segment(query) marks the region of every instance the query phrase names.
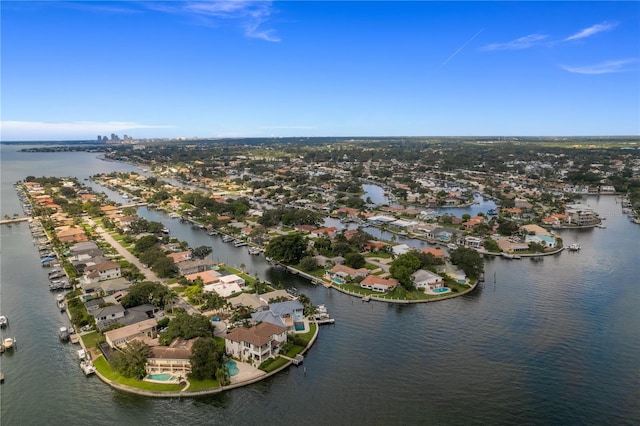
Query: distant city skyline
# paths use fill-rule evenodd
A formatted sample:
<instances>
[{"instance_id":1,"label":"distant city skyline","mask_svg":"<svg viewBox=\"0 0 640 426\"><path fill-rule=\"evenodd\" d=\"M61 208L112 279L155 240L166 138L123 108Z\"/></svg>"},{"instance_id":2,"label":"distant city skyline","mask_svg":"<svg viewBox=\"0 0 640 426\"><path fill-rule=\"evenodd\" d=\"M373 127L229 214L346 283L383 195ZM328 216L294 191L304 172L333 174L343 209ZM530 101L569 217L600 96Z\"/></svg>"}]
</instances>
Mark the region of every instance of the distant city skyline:
<instances>
[{"instance_id":1,"label":"distant city skyline","mask_svg":"<svg viewBox=\"0 0 640 426\"><path fill-rule=\"evenodd\" d=\"M2 31L1 140L95 140L98 135L125 134L135 139L160 138L423 136L608 136L640 134L640 2L392 2L288 1L32 2L4 1L0 5Z\"/></svg>"}]
</instances>

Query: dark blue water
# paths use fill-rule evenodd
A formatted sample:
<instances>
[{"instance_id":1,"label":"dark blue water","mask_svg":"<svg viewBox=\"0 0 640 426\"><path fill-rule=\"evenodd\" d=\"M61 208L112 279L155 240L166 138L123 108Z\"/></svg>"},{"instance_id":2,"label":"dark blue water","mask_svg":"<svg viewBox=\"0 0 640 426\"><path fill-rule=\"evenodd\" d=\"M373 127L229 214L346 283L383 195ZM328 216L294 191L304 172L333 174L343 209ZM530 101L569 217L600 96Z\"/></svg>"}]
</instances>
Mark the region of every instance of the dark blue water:
<instances>
[{"instance_id":1,"label":"dark blue water","mask_svg":"<svg viewBox=\"0 0 640 426\"><path fill-rule=\"evenodd\" d=\"M623 217L614 197L591 197L584 200L607 218L607 229L560 231L565 242L579 242L584 249L576 253L566 252L543 261L487 259L485 286L466 296L443 302L406 306L361 301L322 287L317 287L265 264L263 257L247 255L246 248L236 248L161 213L140 208L141 215L164 222L173 235L193 246L212 245L215 257L275 283L296 287L318 304L326 304L337 324L322 328L318 341L306 356L304 364L257 384L218 395L193 399L151 399L117 392L93 377L85 378L78 367L74 345L60 343L55 330L66 321L55 305L26 224L0 227L0 312L10 318L10 328L2 333L18 339L17 352L0 357L0 367L6 378L0 389L0 421L1 425L116 424L223 424L227 425L303 423L317 425L466 424L640 424L640 228ZM88 176L102 171L130 170L133 166L101 161L93 153L21 154L2 148L2 215L20 211L11 183L28 175Z\"/></svg>"}]
</instances>

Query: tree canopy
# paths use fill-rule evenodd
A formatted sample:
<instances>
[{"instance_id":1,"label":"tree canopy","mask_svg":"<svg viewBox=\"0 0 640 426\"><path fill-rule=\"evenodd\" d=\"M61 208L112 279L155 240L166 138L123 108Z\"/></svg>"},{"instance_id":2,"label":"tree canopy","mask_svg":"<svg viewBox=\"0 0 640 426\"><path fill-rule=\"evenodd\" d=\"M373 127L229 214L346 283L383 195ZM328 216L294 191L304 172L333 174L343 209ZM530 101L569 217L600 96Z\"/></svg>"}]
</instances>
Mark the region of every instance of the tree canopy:
<instances>
[{"instance_id":1,"label":"tree canopy","mask_svg":"<svg viewBox=\"0 0 640 426\"><path fill-rule=\"evenodd\" d=\"M265 251L265 256L273 259L273 260L287 264L298 264L303 257L307 254L307 241L301 234L297 233L279 236L270 241Z\"/></svg>"},{"instance_id":2,"label":"tree canopy","mask_svg":"<svg viewBox=\"0 0 640 426\"><path fill-rule=\"evenodd\" d=\"M197 380L214 379L220 380L220 369L224 369L223 358L223 351L220 350L214 338L210 337L203 337L196 340L193 344L190 360L191 364L191 372L188 378ZM228 378L226 374L221 377ZM227 382L222 383L221 379L221 384L227 384Z\"/></svg>"},{"instance_id":3,"label":"tree canopy","mask_svg":"<svg viewBox=\"0 0 640 426\"><path fill-rule=\"evenodd\" d=\"M136 283L131 286L127 295L122 298L121 303L123 307L128 308L145 304L152 303L163 308L170 299L171 290L167 287L159 283L147 281Z\"/></svg>"},{"instance_id":4,"label":"tree canopy","mask_svg":"<svg viewBox=\"0 0 640 426\"><path fill-rule=\"evenodd\" d=\"M477 278L482 273L484 264L483 259L477 251L473 249L465 247L459 247L450 252L450 260L452 264L456 265L465 272L466 275L472 278Z\"/></svg>"},{"instance_id":5,"label":"tree canopy","mask_svg":"<svg viewBox=\"0 0 640 426\"><path fill-rule=\"evenodd\" d=\"M389 270L392 277L398 280L401 284L410 289L413 289L413 283L411 275L420 268L421 262L416 253L412 252L408 252L397 257L392 263Z\"/></svg>"},{"instance_id":6,"label":"tree canopy","mask_svg":"<svg viewBox=\"0 0 640 426\"><path fill-rule=\"evenodd\" d=\"M140 380L144 378L146 374L145 366L149 355L149 346L140 340L134 339L127 344L122 350L116 351L111 359L112 366L124 377L133 378Z\"/></svg>"},{"instance_id":7,"label":"tree canopy","mask_svg":"<svg viewBox=\"0 0 640 426\"><path fill-rule=\"evenodd\" d=\"M200 314L190 315L181 311L175 318L170 321L166 331L160 334L159 342L163 345L168 345L174 340L179 337L181 337L188 340L197 337L214 337L214 328L210 320L206 317Z\"/></svg>"}]
</instances>

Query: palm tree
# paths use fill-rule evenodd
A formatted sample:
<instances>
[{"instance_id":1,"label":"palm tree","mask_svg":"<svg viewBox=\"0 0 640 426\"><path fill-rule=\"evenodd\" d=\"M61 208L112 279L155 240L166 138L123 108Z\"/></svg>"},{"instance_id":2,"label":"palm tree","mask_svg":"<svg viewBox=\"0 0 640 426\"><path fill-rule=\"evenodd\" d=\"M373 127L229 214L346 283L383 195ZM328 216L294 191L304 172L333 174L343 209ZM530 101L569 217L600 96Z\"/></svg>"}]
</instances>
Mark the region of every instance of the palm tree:
<instances>
[{"instance_id":1,"label":"palm tree","mask_svg":"<svg viewBox=\"0 0 640 426\"><path fill-rule=\"evenodd\" d=\"M167 287L167 291L163 294L162 300L164 307L165 311L167 310L167 306L171 304L171 312L173 315L173 311L174 305L178 298L178 294L172 289Z\"/></svg>"}]
</instances>

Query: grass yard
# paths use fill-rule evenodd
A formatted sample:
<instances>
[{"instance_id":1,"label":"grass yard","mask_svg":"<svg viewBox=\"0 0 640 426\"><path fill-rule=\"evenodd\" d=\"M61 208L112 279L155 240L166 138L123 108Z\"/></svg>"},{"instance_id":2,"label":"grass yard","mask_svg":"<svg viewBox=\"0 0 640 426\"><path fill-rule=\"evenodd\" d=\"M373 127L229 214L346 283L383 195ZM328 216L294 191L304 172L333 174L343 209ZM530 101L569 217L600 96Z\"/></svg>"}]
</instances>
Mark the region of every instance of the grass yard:
<instances>
[{"instance_id":1,"label":"grass yard","mask_svg":"<svg viewBox=\"0 0 640 426\"><path fill-rule=\"evenodd\" d=\"M176 392L182 390L183 386L175 384L162 384L149 382L132 378L127 378L122 376L117 372L111 369L111 367L105 359L101 356L94 361L94 364L98 372L106 378L116 383L135 388L151 391L172 391Z\"/></svg>"}]
</instances>

